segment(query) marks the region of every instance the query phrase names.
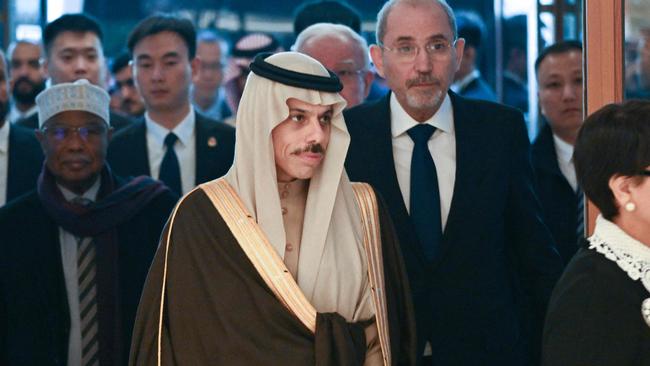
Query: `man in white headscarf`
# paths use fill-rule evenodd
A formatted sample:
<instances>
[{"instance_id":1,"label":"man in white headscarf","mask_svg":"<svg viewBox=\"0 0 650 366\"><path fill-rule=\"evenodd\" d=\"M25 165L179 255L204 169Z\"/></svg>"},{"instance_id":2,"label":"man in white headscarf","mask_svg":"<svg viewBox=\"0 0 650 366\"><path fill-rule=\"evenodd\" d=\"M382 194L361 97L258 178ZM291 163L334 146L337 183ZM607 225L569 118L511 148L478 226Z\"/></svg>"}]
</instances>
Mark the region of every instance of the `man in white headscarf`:
<instances>
[{"instance_id":1,"label":"man in white headscarf","mask_svg":"<svg viewBox=\"0 0 650 366\"><path fill-rule=\"evenodd\" d=\"M291 52L260 56L252 63L238 115L235 162L225 177L201 185L182 199L170 219L148 277L138 313L130 361L131 365L171 364L194 365L410 365L414 358L414 328L406 279L391 222L369 186L350 184L343 165L350 139L342 115L345 102L337 92L342 89L338 78L309 56Z\"/></svg>"}]
</instances>

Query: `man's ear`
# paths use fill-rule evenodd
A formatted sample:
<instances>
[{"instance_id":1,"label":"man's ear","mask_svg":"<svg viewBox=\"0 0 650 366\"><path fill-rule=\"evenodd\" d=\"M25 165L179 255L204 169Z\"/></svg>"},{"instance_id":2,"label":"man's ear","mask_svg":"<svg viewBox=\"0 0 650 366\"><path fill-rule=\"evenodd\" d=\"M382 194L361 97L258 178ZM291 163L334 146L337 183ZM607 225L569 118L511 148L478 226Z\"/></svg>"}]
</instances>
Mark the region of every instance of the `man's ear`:
<instances>
[{"instance_id":1,"label":"man's ear","mask_svg":"<svg viewBox=\"0 0 650 366\"><path fill-rule=\"evenodd\" d=\"M373 44L375 45L371 45L370 50L370 56L378 74L384 78L385 78L383 64L383 51L379 45Z\"/></svg>"},{"instance_id":2,"label":"man's ear","mask_svg":"<svg viewBox=\"0 0 650 366\"><path fill-rule=\"evenodd\" d=\"M195 58L190 61L191 75L192 80L195 78L198 73L200 66L200 61L199 57L193 57Z\"/></svg>"},{"instance_id":3,"label":"man's ear","mask_svg":"<svg viewBox=\"0 0 650 366\"><path fill-rule=\"evenodd\" d=\"M368 96L371 89L371 86L374 79L374 73L369 70L364 72L363 78L364 86L364 100Z\"/></svg>"}]
</instances>

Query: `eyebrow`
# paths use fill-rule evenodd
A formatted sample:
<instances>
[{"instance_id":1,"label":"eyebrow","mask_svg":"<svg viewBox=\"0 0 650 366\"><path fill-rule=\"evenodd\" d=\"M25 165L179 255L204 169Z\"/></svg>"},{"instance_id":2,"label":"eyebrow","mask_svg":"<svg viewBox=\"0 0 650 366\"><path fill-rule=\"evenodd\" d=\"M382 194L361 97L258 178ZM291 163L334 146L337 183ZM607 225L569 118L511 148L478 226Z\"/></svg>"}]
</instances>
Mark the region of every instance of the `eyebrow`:
<instances>
[{"instance_id":1,"label":"eyebrow","mask_svg":"<svg viewBox=\"0 0 650 366\"><path fill-rule=\"evenodd\" d=\"M430 36L425 39L428 41L437 40L444 39L442 40L447 40L447 38L444 34L440 33L439 34L435 34ZM413 41L417 40L414 37L410 36L400 36L394 41L397 42L409 41Z\"/></svg>"},{"instance_id":2,"label":"eyebrow","mask_svg":"<svg viewBox=\"0 0 650 366\"><path fill-rule=\"evenodd\" d=\"M99 51L94 47L85 47L79 48L71 47L67 47L60 50L59 49L59 53L72 52L94 52L99 53Z\"/></svg>"}]
</instances>

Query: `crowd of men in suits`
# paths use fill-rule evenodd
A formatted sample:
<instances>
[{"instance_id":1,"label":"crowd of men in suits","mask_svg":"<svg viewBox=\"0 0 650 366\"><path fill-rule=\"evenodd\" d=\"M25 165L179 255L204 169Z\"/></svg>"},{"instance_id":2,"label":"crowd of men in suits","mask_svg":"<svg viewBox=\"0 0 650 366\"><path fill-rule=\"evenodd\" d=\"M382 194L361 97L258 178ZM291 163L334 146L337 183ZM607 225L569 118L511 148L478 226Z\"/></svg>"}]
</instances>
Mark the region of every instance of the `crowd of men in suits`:
<instances>
[{"instance_id":1,"label":"crowd of men in suits","mask_svg":"<svg viewBox=\"0 0 650 366\"><path fill-rule=\"evenodd\" d=\"M351 141L345 167L352 181L369 182L385 201L395 225L410 282L418 335L417 354L421 365L525 365L537 362L546 306L555 282L576 249L577 238L582 235L582 203L571 161L572 145L582 120L582 46L575 41L552 46L541 54L536 64L541 112L548 123L531 149L521 111L492 102L468 99L449 90L466 51L475 46L458 34L453 11L443 0L412 2L388 1L378 15L377 43L369 47L351 21L343 25L321 23L327 19L313 19L298 36L293 49L317 59L341 79L347 108L344 114ZM222 84L225 50L221 39L210 33L197 33L190 21L172 15L155 15L142 20L131 32L126 44L128 52L113 62L111 91L113 111L102 119L72 116L62 121L44 116L36 97L54 87L104 88L109 77L103 47L104 34L96 19L84 14L66 14L44 26L42 45L19 40L0 56L0 173L0 229L7 238L0 247L0 365L125 364L140 291L163 226L177 199L199 184L223 176L233 163L235 128L222 120L237 112L228 108ZM99 324L113 324L111 331L87 340L81 284L77 278L82 269L76 258L85 237L99 237L115 247L96 251L97 301L111 311L96 314ZM244 43L243 58L275 44ZM390 92L378 94L370 61ZM48 94L46 105L53 108L63 100ZM79 197L95 203L78 205L72 201ZM91 85L79 87L75 81L85 79ZM240 62L237 76L248 74ZM95 219L107 223L92 228ZM100 352L91 352L96 343Z\"/></svg>"}]
</instances>

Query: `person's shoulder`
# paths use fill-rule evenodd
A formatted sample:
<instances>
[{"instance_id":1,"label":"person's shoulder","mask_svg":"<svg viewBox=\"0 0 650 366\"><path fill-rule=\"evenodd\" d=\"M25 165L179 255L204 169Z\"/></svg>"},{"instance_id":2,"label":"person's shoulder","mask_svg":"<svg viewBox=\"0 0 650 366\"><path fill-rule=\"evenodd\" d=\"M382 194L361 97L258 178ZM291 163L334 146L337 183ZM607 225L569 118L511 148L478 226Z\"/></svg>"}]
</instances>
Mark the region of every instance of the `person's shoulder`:
<instances>
[{"instance_id":1,"label":"person's shoulder","mask_svg":"<svg viewBox=\"0 0 650 366\"><path fill-rule=\"evenodd\" d=\"M115 131L109 144L109 156L117 150L128 152L132 152L136 145L144 143L144 141L138 142L136 141L140 136L145 137L146 129L143 118L135 121L126 127Z\"/></svg>"},{"instance_id":2,"label":"person's shoulder","mask_svg":"<svg viewBox=\"0 0 650 366\"><path fill-rule=\"evenodd\" d=\"M234 133L235 129L234 127L221 121L207 116L199 112L195 111L195 119L196 123L202 127L211 129L212 130L218 131L226 133Z\"/></svg>"},{"instance_id":3,"label":"person's shoulder","mask_svg":"<svg viewBox=\"0 0 650 366\"><path fill-rule=\"evenodd\" d=\"M632 280L624 270L620 268L618 264L607 258L605 254L600 253L595 249L588 248L586 242L577 252L567 266L556 287L556 291L563 293L569 291L582 294L579 296L593 296L599 293L615 293L632 295L637 292L639 285L636 281Z\"/></svg>"},{"instance_id":4,"label":"person's shoulder","mask_svg":"<svg viewBox=\"0 0 650 366\"><path fill-rule=\"evenodd\" d=\"M109 116L111 125L115 130L121 130L126 128L132 125L134 121L133 119L127 116L111 111Z\"/></svg>"},{"instance_id":5,"label":"person's shoulder","mask_svg":"<svg viewBox=\"0 0 650 366\"><path fill-rule=\"evenodd\" d=\"M41 211L42 205L35 190L33 190L12 200L0 208L0 227L12 228L12 231L26 223L31 223L36 213ZM1 232L7 232L3 230L0 230Z\"/></svg>"},{"instance_id":6,"label":"person's shoulder","mask_svg":"<svg viewBox=\"0 0 650 366\"><path fill-rule=\"evenodd\" d=\"M451 99L452 105L455 110L461 108L471 112L472 115L479 116L484 119L490 118L488 116L498 115L503 117L520 118L523 120L523 115L519 109L500 103L486 100L472 99L463 97L456 94L451 94Z\"/></svg>"},{"instance_id":7,"label":"person's shoulder","mask_svg":"<svg viewBox=\"0 0 650 366\"><path fill-rule=\"evenodd\" d=\"M37 129L39 124L38 117L38 113L35 113L28 117L22 118L15 122L15 124L23 127L29 129Z\"/></svg>"},{"instance_id":8,"label":"person's shoulder","mask_svg":"<svg viewBox=\"0 0 650 366\"><path fill-rule=\"evenodd\" d=\"M119 188L136 180L139 185L143 187L151 186L155 189L159 189L160 191L148 204L143 207L144 210L152 209L155 211L161 210L169 213L176 204L179 198L178 194L173 192L165 186L161 181L153 179L152 177L144 175L135 177L127 177L113 174L113 178L115 182L116 187Z\"/></svg>"}]
</instances>

